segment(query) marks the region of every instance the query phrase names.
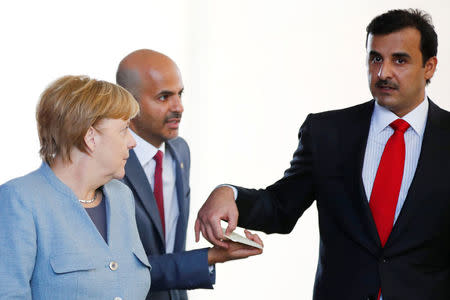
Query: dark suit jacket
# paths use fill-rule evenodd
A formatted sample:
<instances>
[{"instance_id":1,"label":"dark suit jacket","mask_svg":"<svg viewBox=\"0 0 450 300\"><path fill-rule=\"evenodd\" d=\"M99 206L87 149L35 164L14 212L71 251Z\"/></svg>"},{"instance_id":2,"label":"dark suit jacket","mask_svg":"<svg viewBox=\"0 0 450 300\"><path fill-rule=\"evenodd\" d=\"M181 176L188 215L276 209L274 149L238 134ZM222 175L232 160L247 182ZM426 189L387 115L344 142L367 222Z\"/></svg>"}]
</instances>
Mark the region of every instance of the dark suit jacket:
<instances>
[{"instance_id":1,"label":"dark suit jacket","mask_svg":"<svg viewBox=\"0 0 450 300\"><path fill-rule=\"evenodd\" d=\"M141 240L151 265L151 288L146 300L170 300L187 299L186 289L203 288L211 288L215 280L215 274L209 274L207 255L208 248L189 251L185 251L186 235L189 214L190 200L189 174L190 166L190 154L188 145L183 138L177 138L166 142L167 147L176 163L176 184L179 212L174 250L173 254L166 254L165 247L165 240L163 234L161 221L155 199L150 185L134 151L130 150L130 156L125 166L126 175L122 181L128 185L134 194L136 205L136 220Z\"/></svg>"},{"instance_id":2,"label":"dark suit jacket","mask_svg":"<svg viewBox=\"0 0 450 300\"><path fill-rule=\"evenodd\" d=\"M341 110L309 115L299 131L299 144L289 168L282 179L263 190L238 189L239 225L245 227L270 233L287 233L291 231L302 214L315 200L318 209L320 236L320 251L313 298L317 300L343 299L348 300L374 299L381 285L384 300L446 300L450 299L450 187L448 175L450 168L450 113L441 109L430 101L428 116L421 152L416 171L403 207L384 248L382 248L364 190L361 176L364 155L374 104L374 100L357 106Z\"/></svg>"}]
</instances>

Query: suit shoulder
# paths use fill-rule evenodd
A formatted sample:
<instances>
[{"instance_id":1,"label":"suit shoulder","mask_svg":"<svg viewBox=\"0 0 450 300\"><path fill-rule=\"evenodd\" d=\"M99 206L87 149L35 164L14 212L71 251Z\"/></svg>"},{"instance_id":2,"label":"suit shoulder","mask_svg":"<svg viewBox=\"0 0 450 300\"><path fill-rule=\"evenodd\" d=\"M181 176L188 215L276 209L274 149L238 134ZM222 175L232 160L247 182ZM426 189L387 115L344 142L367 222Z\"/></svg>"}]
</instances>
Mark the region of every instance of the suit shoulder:
<instances>
[{"instance_id":1,"label":"suit shoulder","mask_svg":"<svg viewBox=\"0 0 450 300\"><path fill-rule=\"evenodd\" d=\"M26 175L12 179L0 186L0 204L3 208L8 207L20 207L31 212L36 211L36 207L42 207L42 202L40 196L44 190L48 190L50 186L42 175L36 170Z\"/></svg>"},{"instance_id":2,"label":"suit shoulder","mask_svg":"<svg viewBox=\"0 0 450 300\"><path fill-rule=\"evenodd\" d=\"M433 116L439 123L440 124L446 127L449 127L450 125L450 112L444 109L443 109L430 100L429 105L429 110L432 115L433 113Z\"/></svg>"},{"instance_id":3,"label":"suit shoulder","mask_svg":"<svg viewBox=\"0 0 450 300\"><path fill-rule=\"evenodd\" d=\"M23 176L12 179L8 181L1 185L0 184L0 189L2 192L8 190L6 191L14 192L20 194L29 192L33 193L37 190L41 189L47 185L45 185L46 181L42 174L41 174L38 169L27 174Z\"/></svg>"},{"instance_id":4,"label":"suit shoulder","mask_svg":"<svg viewBox=\"0 0 450 300\"><path fill-rule=\"evenodd\" d=\"M317 120L321 120L323 119L332 120L347 119L353 116L359 117L362 112L370 110L373 110L374 100L370 100L370 101L349 107L345 108L327 111L316 113L310 114L310 118Z\"/></svg>"},{"instance_id":5,"label":"suit shoulder","mask_svg":"<svg viewBox=\"0 0 450 300\"><path fill-rule=\"evenodd\" d=\"M186 141L181 137L178 137L168 141L169 144L175 152L179 159L189 162L190 160L190 149Z\"/></svg>"},{"instance_id":6,"label":"suit shoulder","mask_svg":"<svg viewBox=\"0 0 450 300\"><path fill-rule=\"evenodd\" d=\"M173 147L180 151L189 151L189 147L188 144L184 138L180 137L176 137L176 138L170 140L169 142L172 146Z\"/></svg>"}]
</instances>

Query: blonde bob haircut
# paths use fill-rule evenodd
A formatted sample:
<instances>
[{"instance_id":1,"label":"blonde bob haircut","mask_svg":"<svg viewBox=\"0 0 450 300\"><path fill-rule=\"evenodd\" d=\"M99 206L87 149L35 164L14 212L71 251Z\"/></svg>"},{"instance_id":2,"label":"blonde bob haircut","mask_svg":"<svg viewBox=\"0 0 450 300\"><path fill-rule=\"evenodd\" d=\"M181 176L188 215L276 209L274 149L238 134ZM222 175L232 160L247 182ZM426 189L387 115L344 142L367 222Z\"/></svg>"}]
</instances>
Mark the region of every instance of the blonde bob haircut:
<instances>
[{"instance_id":1,"label":"blonde bob haircut","mask_svg":"<svg viewBox=\"0 0 450 300\"><path fill-rule=\"evenodd\" d=\"M41 95L37 108L36 115L38 131L40 142L40 155L44 161L51 165L56 156L60 156L64 162L71 162L70 153L74 146L83 152L89 153L84 138L89 128L94 127L103 119L120 119L127 120L136 116L139 111L139 105L130 93L120 86L104 81L92 79L87 76L69 76L59 78L48 86Z\"/></svg>"}]
</instances>

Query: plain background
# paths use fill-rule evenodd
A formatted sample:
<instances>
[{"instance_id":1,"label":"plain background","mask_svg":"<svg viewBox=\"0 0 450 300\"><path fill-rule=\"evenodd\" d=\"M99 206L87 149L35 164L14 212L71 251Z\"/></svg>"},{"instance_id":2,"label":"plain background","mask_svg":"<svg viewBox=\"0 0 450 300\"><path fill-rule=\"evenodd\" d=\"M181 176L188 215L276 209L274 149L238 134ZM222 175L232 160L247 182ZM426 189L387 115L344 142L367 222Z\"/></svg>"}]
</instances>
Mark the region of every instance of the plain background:
<instances>
[{"instance_id":1,"label":"plain background","mask_svg":"<svg viewBox=\"0 0 450 300\"><path fill-rule=\"evenodd\" d=\"M27 173L40 165L35 118L35 108L40 94L50 82L65 74L82 74L114 82L116 69L120 60L131 51L142 48L155 49L172 57L180 66L185 86L184 103L185 109L180 133L190 143L192 156L191 185L191 215L188 236L188 249L209 245L206 241L194 243L193 224L198 210L214 187L221 183L232 183L248 187L263 187L279 179L287 167L297 144L298 129L308 113L346 107L370 100L365 63L365 28L372 18L388 9L416 7L426 10L431 14L439 37L438 66L436 74L427 90L430 97L443 108L450 109L450 38L450 2L440 0L318 1L175 0L145 1L3 1L0 5L0 66L1 97L0 104L0 183ZM261 235L265 243L265 251L261 256L217 266L217 283L214 290L198 290L189 292L191 299L311 299L319 240L316 209L314 204L300 220L290 235Z\"/></svg>"}]
</instances>

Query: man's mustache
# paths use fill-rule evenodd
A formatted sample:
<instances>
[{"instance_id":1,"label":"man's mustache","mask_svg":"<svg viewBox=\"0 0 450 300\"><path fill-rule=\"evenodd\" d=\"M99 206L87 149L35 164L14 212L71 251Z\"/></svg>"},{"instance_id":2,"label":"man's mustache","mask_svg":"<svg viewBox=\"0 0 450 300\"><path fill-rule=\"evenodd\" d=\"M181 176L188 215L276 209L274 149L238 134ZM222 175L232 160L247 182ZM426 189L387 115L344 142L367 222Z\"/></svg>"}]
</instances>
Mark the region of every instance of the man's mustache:
<instances>
[{"instance_id":1,"label":"man's mustache","mask_svg":"<svg viewBox=\"0 0 450 300\"><path fill-rule=\"evenodd\" d=\"M182 115L182 113L178 112L172 112L168 114L165 119L165 122L169 122L170 119L181 119Z\"/></svg>"},{"instance_id":2,"label":"man's mustache","mask_svg":"<svg viewBox=\"0 0 450 300\"><path fill-rule=\"evenodd\" d=\"M375 85L375 87L380 88L386 88L398 89L399 87L399 85L389 80L378 80Z\"/></svg>"}]
</instances>

